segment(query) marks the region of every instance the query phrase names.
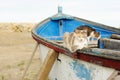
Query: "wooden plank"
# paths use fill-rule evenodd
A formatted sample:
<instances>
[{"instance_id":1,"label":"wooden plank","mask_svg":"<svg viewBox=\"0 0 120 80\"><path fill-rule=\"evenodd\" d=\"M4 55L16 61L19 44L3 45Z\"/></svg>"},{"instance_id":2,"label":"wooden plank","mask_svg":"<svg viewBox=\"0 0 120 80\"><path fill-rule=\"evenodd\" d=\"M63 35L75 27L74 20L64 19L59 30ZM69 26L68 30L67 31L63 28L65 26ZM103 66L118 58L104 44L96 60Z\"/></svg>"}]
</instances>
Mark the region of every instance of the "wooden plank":
<instances>
[{"instance_id":1,"label":"wooden plank","mask_svg":"<svg viewBox=\"0 0 120 80\"><path fill-rule=\"evenodd\" d=\"M120 40L120 35L114 34L113 33L111 37L112 39L116 39Z\"/></svg>"},{"instance_id":2,"label":"wooden plank","mask_svg":"<svg viewBox=\"0 0 120 80\"><path fill-rule=\"evenodd\" d=\"M99 56L112 59L120 60L120 51L118 51L110 49L103 49L95 48L91 48L91 52Z\"/></svg>"},{"instance_id":3,"label":"wooden plank","mask_svg":"<svg viewBox=\"0 0 120 80\"><path fill-rule=\"evenodd\" d=\"M29 61L27 65L23 74L21 80L24 80L24 78L26 74L26 72L27 72L29 68L33 58L37 49L39 45L39 43L36 43L36 45L34 51L33 51Z\"/></svg>"},{"instance_id":4,"label":"wooden plank","mask_svg":"<svg viewBox=\"0 0 120 80\"><path fill-rule=\"evenodd\" d=\"M58 52L56 52L52 49L51 48L47 55L45 59L45 60L41 66L40 71L39 80L47 80L48 78L48 76L51 70L54 63L58 56Z\"/></svg>"},{"instance_id":5,"label":"wooden plank","mask_svg":"<svg viewBox=\"0 0 120 80\"><path fill-rule=\"evenodd\" d=\"M120 40L114 39L102 38L99 40L99 48L106 49L119 50L120 52Z\"/></svg>"},{"instance_id":6,"label":"wooden plank","mask_svg":"<svg viewBox=\"0 0 120 80\"><path fill-rule=\"evenodd\" d=\"M118 71L115 70L107 80L114 80L114 78L118 75Z\"/></svg>"}]
</instances>

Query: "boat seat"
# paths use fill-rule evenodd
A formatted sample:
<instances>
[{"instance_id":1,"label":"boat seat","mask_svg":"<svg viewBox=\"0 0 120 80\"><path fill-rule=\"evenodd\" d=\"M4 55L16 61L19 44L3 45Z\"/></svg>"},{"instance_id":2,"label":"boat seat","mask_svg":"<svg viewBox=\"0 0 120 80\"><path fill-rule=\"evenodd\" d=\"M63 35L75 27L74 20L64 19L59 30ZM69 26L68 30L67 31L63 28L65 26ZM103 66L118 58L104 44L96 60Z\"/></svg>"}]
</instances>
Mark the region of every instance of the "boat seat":
<instances>
[{"instance_id":1,"label":"boat seat","mask_svg":"<svg viewBox=\"0 0 120 80\"><path fill-rule=\"evenodd\" d=\"M111 37L113 39L115 39L120 40L120 35L116 34L112 34Z\"/></svg>"},{"instance_id":2,"label":"boat seat","mask_svg":"<svg viewBox=\"0 0 120 80\"><path fill-rule=\"evenodd\" d=\"M120 52L120 40L114 39L105 38L101 38L98 43L98 47L102 49L106 49L119 50Z\"/></svg>"}]
</instances>

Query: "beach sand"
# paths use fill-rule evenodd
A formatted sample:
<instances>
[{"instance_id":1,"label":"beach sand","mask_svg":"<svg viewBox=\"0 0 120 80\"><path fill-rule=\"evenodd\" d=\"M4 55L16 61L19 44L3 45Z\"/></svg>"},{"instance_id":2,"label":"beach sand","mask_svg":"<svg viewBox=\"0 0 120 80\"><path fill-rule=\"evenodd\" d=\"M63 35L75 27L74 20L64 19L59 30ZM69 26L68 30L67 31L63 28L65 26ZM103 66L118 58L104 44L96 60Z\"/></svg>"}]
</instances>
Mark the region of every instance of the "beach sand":
<instances>
[{"instance_id":1,"label":"beach sand","mask_svg":"<svg viewBox=\"0 0 120 80\"><path fill-rule=\"evenodd\" d=\"M31 35L31 32L19 32L11 31L0 29L0 80L20 80L23 74L33 51L35 47L36 41L34 41ZM36 78L37 78L40 67L41 62L39 56L39 49L37 49L37 52L36 52L29 69L28 70L24 80L36 80Z\"/></svg>"}]
</instances>

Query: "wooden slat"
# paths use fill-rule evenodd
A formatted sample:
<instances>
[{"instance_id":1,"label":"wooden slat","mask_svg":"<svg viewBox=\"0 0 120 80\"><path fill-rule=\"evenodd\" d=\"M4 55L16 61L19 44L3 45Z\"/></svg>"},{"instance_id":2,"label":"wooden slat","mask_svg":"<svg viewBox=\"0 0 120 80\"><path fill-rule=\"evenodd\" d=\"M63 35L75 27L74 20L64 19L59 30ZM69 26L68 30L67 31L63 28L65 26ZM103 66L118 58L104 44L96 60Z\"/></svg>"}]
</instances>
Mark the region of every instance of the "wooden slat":
<instances>
[{"instance_id":1,"label":"wooden slat","mask_svg":"<svg viewBox=\"0 0 120 80\"><path fill-rule=\"evenodd\" d=\"M103 49L95 48L91 48L91 52L99 56L107 58L112 59L120 60L120 51L118 51L110 49Z\"/></svg>"},{"instance_id":2,"label":"wooden slat","mask_svg":"<svg viewBox=\"0 0 120 80\"><path fill-rule=\"evenodd\" d=\"M111 75L107 80L115 80L115 78L118 74L118 71L114 71Z\"/></svg>"},{"instance_id":3,"label":"wooden slat","mask_svg":"<svg viewBox=\"0 0 120 80\"><path fill-rule=\"evenodd\" d=\"M40 71L39 80L47 80L48 78L48 76L51 70L54 63L58 56L58 53L51 49L48 53L45 59L45 60L41 66Z\"/></svg>"},{"instance_id":4,"label":"wooden slat","mask_svg":"<svg viewBox=\"0 0 120 80\"><path fill-rule=\"evenodd\" d=\"M120 52L120 40L114 39L102 38L99 40L99 47L101 48L115 50L119 50Z\"/></svg>"},{"instance_id":5,"label":"wooden slat","mask_svg":"<svg viewBox=\"0 0 120 80\"><path fill-rule=\"evenodd\" d=\"M120 35L114 34L113 33L111 37L112 39L116 39L120 40Z\"/></svg>"}]
</instances>

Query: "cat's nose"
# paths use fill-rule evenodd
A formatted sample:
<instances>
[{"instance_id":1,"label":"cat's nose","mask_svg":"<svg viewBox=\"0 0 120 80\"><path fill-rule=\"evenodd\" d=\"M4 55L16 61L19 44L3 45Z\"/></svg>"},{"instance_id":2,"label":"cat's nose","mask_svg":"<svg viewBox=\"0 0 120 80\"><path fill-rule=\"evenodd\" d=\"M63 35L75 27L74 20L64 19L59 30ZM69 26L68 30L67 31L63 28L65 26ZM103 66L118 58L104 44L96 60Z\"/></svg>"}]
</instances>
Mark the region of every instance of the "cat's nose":
<instances>
[{"instance_id":1,"label":"cat's nose","mask_svg":"<svg viewBox=\"0 0 120 80\"><path fill-rule=\"evenodd\" d=\"M80 40L81 42L85 40L83 39L82 37Z\"/></svg>"}]
</instances>

